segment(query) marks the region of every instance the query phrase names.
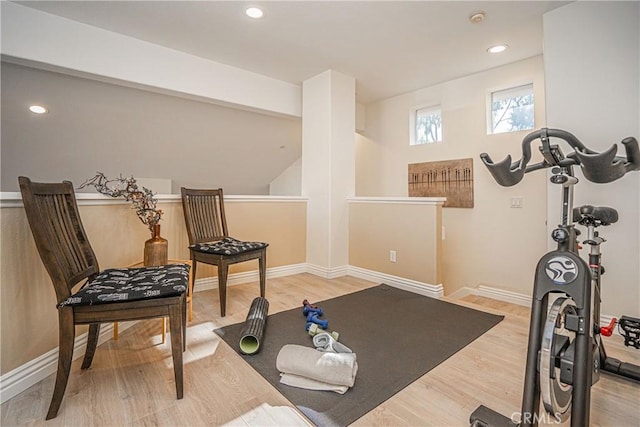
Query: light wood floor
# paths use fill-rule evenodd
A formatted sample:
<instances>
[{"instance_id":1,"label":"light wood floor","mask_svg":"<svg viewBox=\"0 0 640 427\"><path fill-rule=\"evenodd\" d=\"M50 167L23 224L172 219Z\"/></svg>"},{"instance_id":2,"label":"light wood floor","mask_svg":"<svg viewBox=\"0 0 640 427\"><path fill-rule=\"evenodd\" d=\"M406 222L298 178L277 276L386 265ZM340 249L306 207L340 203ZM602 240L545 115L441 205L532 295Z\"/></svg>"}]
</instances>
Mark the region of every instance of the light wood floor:
<instances>
[{"instance_id":1,"label":"light wood floor","mask_svg":"<svg viewBox=\"0 0 640 427\"><path fill-rule=\"evenodd\" d=\"M244 361L212 331L216 328L244 321L251 302L258 292L257 283L229 287L227 301L227 316L220 319L217 290L199 292L194 295L194 317L187 330L187 350L184 355L185 399L176 400L170 346L159 342L158 320L141 322L121 333L119 341L109 341L98 348L91 369L80 371L81 359L75 360L65 396L57 418L45 423L44 419L53 390L54 375L49 377L2 405L0 422L2 426L32 425L69 426L190 426L245 425L258 408L292 405ZM480 297L468 296L456 303L507 316L502 322L475 341L403 390L355 422L354 426L466 426L471 412L482 403L508 416L520 408L527 338L529 309ZM318 301L377 285L370 282L350 277L326 280L307 273L268 280L267 297L270 302L270 314L300 306L302 300ZM592 390L591 420L593 426L640 426L640 385L604 375ZM640 351L625 348L620 337L606 338L607 351L613 356L640 365ZM287 420L280 425L291 425Z\"/></svg>"}]
</instances>

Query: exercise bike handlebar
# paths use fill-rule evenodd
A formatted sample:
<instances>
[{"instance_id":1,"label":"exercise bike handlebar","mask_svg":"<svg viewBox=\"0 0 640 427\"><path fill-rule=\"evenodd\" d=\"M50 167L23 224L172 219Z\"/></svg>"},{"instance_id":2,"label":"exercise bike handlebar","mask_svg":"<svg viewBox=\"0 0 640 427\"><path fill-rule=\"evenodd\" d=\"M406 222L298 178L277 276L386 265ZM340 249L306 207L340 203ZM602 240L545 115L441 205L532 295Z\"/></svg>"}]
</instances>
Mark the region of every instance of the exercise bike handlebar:
<instances>
[{"instance_id":1,"label":"exercise bike handlebar","mask_svg":"<svg viewBox=\"0 0 640 427\"><path fill-rule=\"evenodd\" d=\"M506 187L515 185L523 179L525 173L554 166L565 167L575 165L581 166L583 173L588 180L598 183L608 183L620 178L628 172L635 170L640 170L640 151L637 140L632 137L624 138L622 142L627 156L616 156L617 148L616 144L601 154L587 148L579 139L569 132L558 129L542 128L525 136L522 142L522 157L517 161L513 162L510 154L501 162L494 163L488 153L483 153L479 156L496 181L501 185ZM560 138L570 145L573 151L565 158L557 147L549 145L549 137ZM531 145L537 138L541 140L542 145L540 148L544 157L542 161L534 164L529 164L531 157Z\"/></svg>"}]
</instances>

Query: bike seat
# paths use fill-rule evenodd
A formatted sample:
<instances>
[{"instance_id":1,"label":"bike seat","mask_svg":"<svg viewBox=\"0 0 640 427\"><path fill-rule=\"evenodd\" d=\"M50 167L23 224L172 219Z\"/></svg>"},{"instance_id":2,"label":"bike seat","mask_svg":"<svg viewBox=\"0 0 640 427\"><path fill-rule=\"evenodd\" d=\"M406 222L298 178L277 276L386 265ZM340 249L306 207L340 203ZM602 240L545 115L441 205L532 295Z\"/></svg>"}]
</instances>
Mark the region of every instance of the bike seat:
<instances>
[{"instance_id":1,"label":"bike seat","mask_svg":"<svg viewBox=\"0 0 640 427\"><path fill-rule=\"evenodd\" d=\"M602 225L606 226L614 223L618 221L618 213L614 208L606 207L596 207L589 205L582 205L584 206L577 207L573 209L573 221L583 225L587 225L591 223L596 226Z\"/></svg>"}]
</instances>

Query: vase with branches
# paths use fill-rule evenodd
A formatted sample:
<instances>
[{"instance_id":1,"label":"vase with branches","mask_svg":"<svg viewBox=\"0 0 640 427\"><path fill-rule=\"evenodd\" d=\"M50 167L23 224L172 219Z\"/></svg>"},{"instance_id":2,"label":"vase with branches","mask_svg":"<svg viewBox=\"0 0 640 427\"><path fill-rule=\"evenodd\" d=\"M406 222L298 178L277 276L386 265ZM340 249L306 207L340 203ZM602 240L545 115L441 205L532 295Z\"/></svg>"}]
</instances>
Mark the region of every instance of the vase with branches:
<instances>
[{"instance_id":1,"label":"vase with branches","mask_svg":"<svg viewBox=\"0 0 640 427\"><path fill-rule=\"evenodd\" d=\"M79 188L92 187L101 194L116 198L121 197L132 203L137 215L141 222L147 226L151 232L152 237L145 242L144 261L144 265L148 266L153 265L163 265L167 263L168 259L168 244L167 240L160 237L160 220L162 219L163 211L157 208L157 201L152 191L144 187L140 188L137 183L134 177L123 178L121 174L118 178L111 179L107 178L102 172L97 172L97 174L83 183Z\"/></svg>"},{"instance_id":2,"label":"vase with branches","mask_svg":"<svg viewBox=\"0 0 640 427\"><path fill-rule=\"evenodd\" d=\"M102 172L97 172L97 174L80 185L80 189L90 186L94 187L99 193L115 198L122 197L126 200L132 203L140 220L153 232L154 227L161 219L163 211L157 208L157 202L152 191L145 187L139 188L135 178L131 177L125 178L121 176L117 178L111 179L107 178Z\"/></svg>"}]
</instances>

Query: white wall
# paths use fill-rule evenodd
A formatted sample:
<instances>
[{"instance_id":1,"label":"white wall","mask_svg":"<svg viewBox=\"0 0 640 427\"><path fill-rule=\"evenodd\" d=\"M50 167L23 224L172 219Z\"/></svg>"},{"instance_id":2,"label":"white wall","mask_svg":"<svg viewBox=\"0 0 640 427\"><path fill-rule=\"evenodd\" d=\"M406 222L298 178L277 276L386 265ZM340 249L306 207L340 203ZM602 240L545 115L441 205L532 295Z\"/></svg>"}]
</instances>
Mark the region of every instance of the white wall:
<instances>
[{"instance_id":1,"label":"white wall","mask_svg":"<svg viewBox=\"0 0 640 427\"><path fill-rule=\"evenodd\" d=\"M2 118L1 134L2 154L0 170L1 191L18 191L17 176L31 176L34 180L53 181L67 179L78 185L99 171L111 177L120 175L173 180L173 188L168 192L179 193L181 186L196 188L224 187L226 194L268 194L269 183L301 155L301 120L222 106L169 95L2 62L1 80L2 92L1 102ZM33 102L49 107L49 113L41 115L32 114L27 108ZM155 192L162 192L154 187L148 187Z\"/></svg>"},{"instance_id":2,"label":"white wall","mask_svg":"<svg viewBox=\"0 0 640 427\"><path fill-rule=\"evenodd\" d=\"M451 159L473 158L475 208L443 208L443 220L445 239L443 243L443 282L446 295L466 286L473 287L482 284L524 294L530 294L537 260L546 250L546 189L544 172L533 174L515 187L503 188L495 182L479 159L479 153L489 152L494 160L501 160L510 152L514 158L520 157L520 141L527 132L492 135L486 134L486 115L487 93L492 90L533 82L535 101L535 127L544 127L544 82L542 56L529 59L395 97L366 106L366 131L357 137L356 156L356 196L406 196L408 192L408 164ZM412 106L441 104L443 124L443 143L409 146L409 114ZM524 206L520 209L510 208L510 198L523 196Z\"/></svg>"},{"instance_id":3,"label":"white wall","mask_svg":"<svg viewBox=\"0 0 640 427\"><path fill-rule=\"evenodd\" d=\"M301 195L302 158L300 157L269 184L269 195L278 195L282 196L286 195L291 196L297 196Z\"/></svg>"},{"instance_id":4,"label":"white wall","mask_svg":"<svg viewBox=\"0 0 640 427\"><path fill-rule=\"evenodd\" d=\"M570 130L589 147L597 151L603 151L628 136L640 137L640 2L575 2L544 15L544 46L547 112L548 126ZM618 316L622 314L640 317L640 172L633 172L610 184L594 184L583 178L575 189L575 205L587 204L613 207L618 210L620 219L617 223L600 229L601 235L607 239L602 248L606 273L603 277L603 313ZM557 195L549 191L549 227L553 228L558 216ZM625 155L622 146L618 143L618 154Z\"/></svg>"},{"instance_id":5,"label":"white wall","mask_svg":"<svg viewBox=\"0 0 640 427\"><path fill-rule=\"evenodd\" d=\"M347 198L354 196L355 180L355 116L356 112L355 95L355 78L330 70L328 70L303 82L302 163L302 195L308 197L307 226L307 262L325 272L328 277L340 274L348 264L348 211Z\"/></svg>"}]
</instances>

